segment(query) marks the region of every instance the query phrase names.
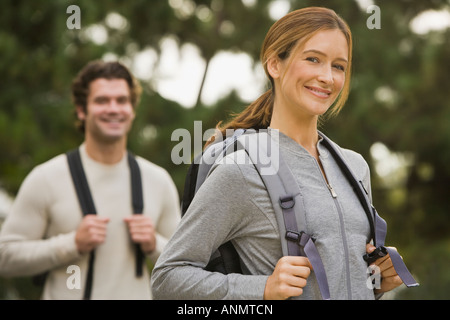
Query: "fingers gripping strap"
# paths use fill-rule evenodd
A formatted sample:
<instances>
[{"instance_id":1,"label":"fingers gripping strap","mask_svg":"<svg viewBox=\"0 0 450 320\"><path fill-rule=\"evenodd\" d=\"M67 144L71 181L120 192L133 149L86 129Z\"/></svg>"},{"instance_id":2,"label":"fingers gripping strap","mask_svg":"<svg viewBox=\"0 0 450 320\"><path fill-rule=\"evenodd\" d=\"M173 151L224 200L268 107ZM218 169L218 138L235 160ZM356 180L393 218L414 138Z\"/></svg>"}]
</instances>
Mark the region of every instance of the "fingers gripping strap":
<instances>
[{"instance_id":1,"label":"fingers gripping strap","mask_svg":"<svg viewBox=\"0 0 450 320\"><path fill-rule=\"evenodd\" d=\"M295 213L293 208L295 204L294 198L290 197L280 198L280 202L286 227L286 234L288 250L289 255L296 256L306 256L310 262L314 271L323 300L330 300L330 295L327 277L322 260L312 238L304 232L299 233L293 230L297 230L297 226L295 218Z\"/></svg>"},{"instance_id":2,"label":"fingers gripping strap","mask_svg":"<svg viewBox=\"0 0 450 320\"><path fill-rule=\"evenodd\" d=\"M386 247L386 249L388 252L394 267L397 273L400 277L404 284L408 287L414 287L419 285L412 276L408 269L407 268L403 260L399 254L396 250L392 248Z\"/></svg>"}]
</instances>

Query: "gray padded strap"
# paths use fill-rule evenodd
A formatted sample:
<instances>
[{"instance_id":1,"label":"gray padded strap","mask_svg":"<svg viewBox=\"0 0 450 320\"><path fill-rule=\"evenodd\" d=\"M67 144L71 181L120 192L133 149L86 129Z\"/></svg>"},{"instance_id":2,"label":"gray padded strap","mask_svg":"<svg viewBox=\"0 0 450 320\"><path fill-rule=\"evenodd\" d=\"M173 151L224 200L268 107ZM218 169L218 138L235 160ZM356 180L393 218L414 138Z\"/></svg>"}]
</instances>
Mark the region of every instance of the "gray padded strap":
<instances>
[{"instance_id":1,"label":"gray padded strap","mask_svg":"<svg viewBox=\"0 0 450 320\"><path fill-rule=\"evenodd\" d=\"M290 169L284 161L279 152L279 145L270 139L273 139L266 133L260 133L246 136L247 141L239 140L247 151L251 160L257 169L263 181L271 199L276 215L281 238L284 234L287 241L281 241L283 254L293 256L306 256L309 260L311 264L318 283L323 300L329 300L330 296L327 278L321 258L312 238L303 231L306 225L303 203L301 199L300 189ZM270 162L261 161L266 155L270 155Z\"/></svg>"},{"instance_id":2,"label":"gray padded strap","mask_svg":"<svg viewBox=\"0 0 450 320\"><path fill-rule=\"evenodd\" d=\"M325 270L319 254L313 240L310 236L306 234L302 234L300 245L304 247L304 251L310 262L313 268L322 297L323 300L331 300L328 284L328 282Z\"/></svg>"},{"instance_id":3,"label":"gray padded strap","mask_svg":"<svg viewBox=\"0 0 450 320\"><path fill-rule=\"evenodd\" d=\"M413 277L407 268L403 260L400 255L395 249L388 247L386 247L386 249L389 254L395 270L404 283L407 287L412 287L419 286L419 285Z\"/></svg>"},{"instance_id":4,"label":"gray padded strap","mask_svg":"<svg viewBox=\"0 0 450 320\"><path fill-rule=\"evenodd\" d=\"M266 143L270 143L270 136L265 133L260 133L256 134L247 134L238 140L240 148L244 148L253 164L257 170L267 190L275 211L281 237L287 234L298 233L305 225L304 214L296 215L296 212L303 213L302 202L300 198L300 190L298 185L290 172L290 170L284 162L282 157L278 156L278 159L272 159L270 163L264 161L268 148ZM284 255L296 255L297 249L293 249L292 245L288 245L291 249L290 251L287 244L292 241L282 241L282 250ZM281 199L285 200L285 211L281 205ZM292 198L292 207L289 202L289 198ZM267 135L262 140L261 135Z\"/></svg>"},{"instance_id":5,"label":"gray padded strap","mask_svg":"<svg viewBox=\"0 0 450 320\"><path fill-rule=\"evenodd\" d=\"M196 182L196 186L195 193L196 193L208 175L214 163L222 158L227 154L227 150L234 145L235 141L247 130L241 129L237 129L233 135L220 142L215 143L206 149L203 154L199 159L199 160L202 165L200 165L198 170Z\"/></svg>"}]
</instances>

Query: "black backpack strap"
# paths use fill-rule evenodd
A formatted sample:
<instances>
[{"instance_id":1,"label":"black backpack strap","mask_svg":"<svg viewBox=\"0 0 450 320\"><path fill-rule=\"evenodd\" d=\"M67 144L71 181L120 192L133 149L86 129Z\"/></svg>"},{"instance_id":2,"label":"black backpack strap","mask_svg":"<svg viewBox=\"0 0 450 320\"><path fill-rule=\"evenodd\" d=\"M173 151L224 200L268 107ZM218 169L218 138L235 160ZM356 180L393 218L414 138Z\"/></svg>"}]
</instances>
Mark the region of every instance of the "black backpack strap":
<instances>
[{"instance_id":1,"label":"black backpack strap","mask_svg":"<svg viewBox=\"0 0 450 320\"><path fill-rule=\"evenodd\" d=\"M83 216L90 214L96 214L96 211L87 180L83 168L79 151L78 148L71 151L67 152L67 158L69 165L70 171L79 201L82 210ZM88 269L86 281L84 294L83 298L87 300L90 299L92 289L93 275L93 269L95 258L95 250L91 250L88 263Z\"/></svg>"},{"instance_id":2,"label":"black backpack strap","mask_svg":"<svg viewBox=\"0 0 450 320\"><path fill-rule=\"evenodd\" d=\"M82 164L79 149L77 148L66 153L72 178L82 210L83 215L92 214L97 214L90 190ZM136 214L142 214L143 210L143 200L142 183L140 169L134 155L128 151L128 162L130 169L132 193L132 200L133 212ZM91 250L90 254L84 295L84 299L90 299L92 290L93 276L93 269L95 258L95 250ZM144 255L138 244L136 244L136 274L139 278L143 273L143 269Z\"/></svg>"},{"instance_id":3,"label":"black backpack strap","mask_svg":"<svg viewBox=\"0 0 450 320\"><path fill-rule=\"evenodd\" d=\"M181 205L181 215L183 216L187 210L191 203L196 191L197 176L199 168L199 160L202 155L202 153L195 158L193 162L189 165L185 180L184 189Z\"/></svg>"},{"instance_id":4,"label":"black backpack strap","mask_svg":"<svg viewBox=\"0 0 450 320\"><path fill-rule=\"evenodd\" d=\"M337 148L330 139L320 132L318 133L323 139L322 144L328 149L350 184L357 196L364 210L369 221L371 234L375 246L379 245L384 245L384 241L385 239L387 226L385 222L376 212L361 181L357 179Z\"/></svg>"},{"instance_id":5,"label":"black backpack strap","mask_svg":"<svg viewBox=\"0 0 450 320\"><path fill-rule=\"evenodd\" d=\"M128 151L128 162L130 169L131 180L132 196L132 202L133 210L134 214L143 214L143 197L141 176L140 169L134 154ZM135 244L136 260L136 276L141 277L143 273L144 254L141 249L139 244Z\"/></svg>"},{"instance_id":6,"label":"black backpack strap","mask_svg":"<svg viewBox=\"0 0 450 320\"><path fill-rule=\"evenodd\" d=\"M96 210L91 194L81 160L79 150L78 148L71 151L67 152L67 157L71 174L77 194L83 214L83 215L92 214L96 214Z\"/></svg>"}]
</instances>

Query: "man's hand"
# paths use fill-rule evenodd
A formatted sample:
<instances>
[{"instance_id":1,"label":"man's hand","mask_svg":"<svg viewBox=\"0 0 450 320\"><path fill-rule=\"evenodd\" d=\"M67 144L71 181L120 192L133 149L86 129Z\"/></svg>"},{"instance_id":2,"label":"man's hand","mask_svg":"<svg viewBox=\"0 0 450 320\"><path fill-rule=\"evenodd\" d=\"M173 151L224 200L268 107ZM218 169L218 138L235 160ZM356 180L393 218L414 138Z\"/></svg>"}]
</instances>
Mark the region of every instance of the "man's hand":
<instances>
[{"instance_id":1,"label":"man's hand","mask_svg":"<svg viewBox=\"0 0 450 320\"><path fill-rule=\"evenodd\" d=\"M84 253L89 252L98 246L103 243L106 237L107 224L109 221L109 217L103 217L93 214L88 215L84 216L76 232L75 239L76 244L77 248L80 253Z\"/></svg>"},{"instance_id":2,"label":"man's hand","mask_svg":"<svg viewBox=\"0 0 450 320\"><path fill-rule=\"evenodd\" d=\"M141 248L144 253L150 253L155 250L156 246L156 242L155 231L153 224L150 218L141 214L136 214L129 217L124 218L124 220L127 224L133 242L140 244Z\"/></svg>"},{"instance_id":3,"label":"man's hand","mask_svg":"<svg viewBox=\"0 0 450 320\"><path fill-rule=\"evenodd\" d=\"M267 280L264 293L264 300L280 300L295 296L299 296L303 293L303 289L307 283L307 278L309 277L312 267L309 261L306 257L294 256L284 256L278 261L272 274Z\"/></svg>"},{"instance_id":4,"label":"man's hand","mask_svg":"<svg viewBox=\"0 0 450 320\"><path fill-rule=\"evenodd\" d=\"M376 260L372 265L376 265L380 268L381 278L381 288L375 290L375 293L381 293L389 291L401 285L403 282L395 270L390 257L389 254ZM370 243L366 245L366 253L370 253L377 248ZM396 248L390 247L391 248L396 250Z\"/></svg>"}]
</instances>

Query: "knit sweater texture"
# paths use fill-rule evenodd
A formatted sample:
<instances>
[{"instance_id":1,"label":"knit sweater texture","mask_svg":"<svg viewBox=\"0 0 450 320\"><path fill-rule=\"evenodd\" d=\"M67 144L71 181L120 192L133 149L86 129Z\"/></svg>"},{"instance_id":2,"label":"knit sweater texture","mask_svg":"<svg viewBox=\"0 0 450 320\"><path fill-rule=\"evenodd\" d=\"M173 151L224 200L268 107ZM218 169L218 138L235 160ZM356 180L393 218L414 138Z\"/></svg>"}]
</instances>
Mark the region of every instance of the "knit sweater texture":
<instances>
[{"instance_id":1,"label":"knit sweater texture","mask_svg":"<svg viewBox=\"0 0 450 320\"><path fill-rule=\"evenodd\" d=\"M84 292L89 254L79 254L75 244L75 231L82 220L82 213L70 174L66 155L62 154L34 168L24 181L18 193L11 210L2 226L0 237L0 275L5 277L30 276L50 271L43 289L42 299L81 299ZM142 277L136 277L135 268L135 249L126 224L122 218L132 215L130 174L126 155L118 164L106 165L95 161L88 156L83 143L80 148L81 157L98 216L109 217L105 242L96 248L93 280L92 299L151 299L151 295L149 270L145 265ZM170 176L166 170L140 157L136 156L141 171L144 203L144 214L152 219L156 233L156 249L148 256L150 263L155 263L165 245L179 223L180 213L178 193Z\"/></svg>"}]
</instances>

